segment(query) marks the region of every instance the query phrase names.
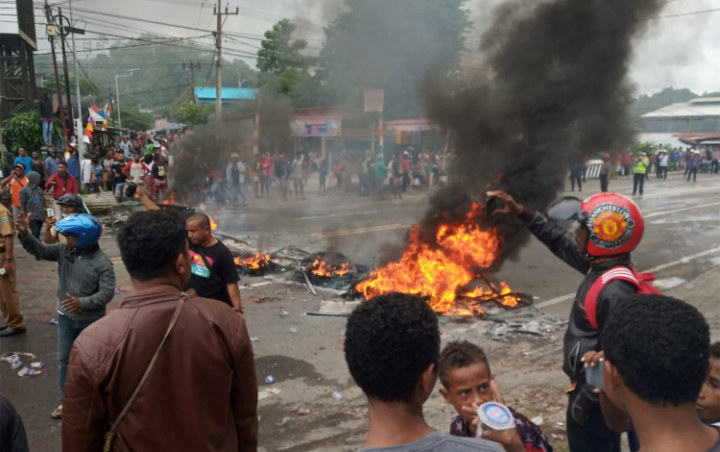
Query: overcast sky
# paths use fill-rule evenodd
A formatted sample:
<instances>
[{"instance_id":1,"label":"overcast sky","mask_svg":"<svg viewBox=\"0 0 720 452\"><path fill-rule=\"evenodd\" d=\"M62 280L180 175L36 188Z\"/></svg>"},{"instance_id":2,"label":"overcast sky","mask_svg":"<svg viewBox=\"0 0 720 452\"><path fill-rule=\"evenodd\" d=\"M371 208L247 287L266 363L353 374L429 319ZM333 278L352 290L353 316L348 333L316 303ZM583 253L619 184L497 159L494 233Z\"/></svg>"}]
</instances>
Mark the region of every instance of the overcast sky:
<instances>
[{"instance_id":1,"label":"overcast sky","mask_svg":"<svg viewBox=\"0 0 720 452\"><path fill-rule=\"evenodd\" d=\"M631 76L641 93L652 93L669 86L688 88L698 93L720 90L720 0L670 0L636 45L635 57L631 66ZM217 25L212 3L200 0L72 0L79 27L126 36L136 36L143 31L170 37L208 36L194 41L212 47L214 38L201 31L162 26L90 14L87 10L160 21L210 31ZM240 15L227 17L224 28L227 33L243 34L244 38L229 38L223 43L226 48L237 55L255 54L263 33L281 18L287 17L299 23L300 31L313 52L320 49L323 39L322 25L342 8L343 0L235 0L228 3L231 13L240 6ZM469 43L476 46L489 10L502 0L470 0L471 14L478 26L469 37ZM107 47L109 42L82 40L77 43L78 50ZM40 51L49 49L47 41L39 30ZM67 16L67 1L59 3ZM254 67L254 59L246 58L247 63Z\"/></svg>"}]
</instances>

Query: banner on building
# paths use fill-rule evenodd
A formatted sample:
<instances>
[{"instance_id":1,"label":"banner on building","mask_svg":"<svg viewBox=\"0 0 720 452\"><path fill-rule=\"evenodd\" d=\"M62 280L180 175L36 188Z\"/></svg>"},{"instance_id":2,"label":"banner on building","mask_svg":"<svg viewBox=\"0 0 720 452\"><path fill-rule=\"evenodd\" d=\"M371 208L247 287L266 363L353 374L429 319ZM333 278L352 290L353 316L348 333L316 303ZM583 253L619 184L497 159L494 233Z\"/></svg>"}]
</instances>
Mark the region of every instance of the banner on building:
<instances>
[{"instance_id":1,"label":"banner on building","mask_svg":"<svg viewBox=\"0 0 720 452\"><path fill-rule=\"evenodd\" d=\"M292 116L290 122L290 127L292 136L301 137L336 137L342 135L342 117L337 115L326 115L322 116Z\"/></svg>"}]
</instances>

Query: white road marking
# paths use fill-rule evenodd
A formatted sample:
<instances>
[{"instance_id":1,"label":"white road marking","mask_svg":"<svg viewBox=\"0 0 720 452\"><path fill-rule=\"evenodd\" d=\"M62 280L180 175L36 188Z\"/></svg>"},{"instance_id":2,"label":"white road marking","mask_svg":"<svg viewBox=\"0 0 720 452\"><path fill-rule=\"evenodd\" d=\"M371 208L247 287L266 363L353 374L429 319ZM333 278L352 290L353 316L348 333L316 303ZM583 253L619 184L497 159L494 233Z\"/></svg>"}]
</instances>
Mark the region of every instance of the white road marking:
<instances>
[{"instance_id":1,"label":"white road marking","mask_svg":"<svg viewBox=\"0 0 720 452\"><path fill-rule=\"evenodd\" d=\"M300 220L310 220L317 219L332 218L349 216L366 215L379 213L379 210L369 210L365 211L342 213L330 214L299 217Z\"/></svg>"},{"instance_id":2,"label":"white road marking","mask_svg":"<svg viewBox=\"0 0 720 452\"><path fill-rule=\"evenodd\" d=\"M712 207L716 207L720 206L720 202L714 202L716 203L711 203L698 205L687 207L680 208L672 210L655 212L644 215L644 218L647 219L656 217L666 215L682 212L690 210L700 209Z\"/></svg>"},{"instance_id":3,"label":"white road marking","mask_svg":"<svg viewBox=\"0 0 720 452\"><path fill-rule=\"evenodd\" d=\"M410 227L410 225L396 224L389 225L375 226L369 227L345 230L340 230L321 233L311 234L311 237L318 238L323 238L338 237L343 236L354 235L398 229L405 229Z\"/></svg>"},{"instance_id":4,"label":"white road marking","mask_svg":"<svg viewBox=\"0 0 720 452\"><path fill-rule=\"evenodd\" d=\"M644 272L655 273L668 268L674 267L674 266L687 263L702 257L720 252L720 246L718 246L705 251L684 257L683 258L654 267ZM535 308L542 309L574 299L576 293L572 293L550 299L541 303L535 304Z\"/></svg>"}]
</instances>

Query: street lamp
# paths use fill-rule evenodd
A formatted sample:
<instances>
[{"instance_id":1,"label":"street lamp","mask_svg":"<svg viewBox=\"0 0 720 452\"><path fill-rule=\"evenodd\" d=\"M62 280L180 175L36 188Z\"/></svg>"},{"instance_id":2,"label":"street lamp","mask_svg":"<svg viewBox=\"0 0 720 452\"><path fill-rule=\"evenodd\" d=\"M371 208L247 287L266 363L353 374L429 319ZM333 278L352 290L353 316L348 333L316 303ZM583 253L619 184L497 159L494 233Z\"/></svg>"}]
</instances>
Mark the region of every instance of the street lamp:
<instances>
[{"instance_id":1,"label":"street lamp","mask_svg":"<svg viewBox=\"0 0 720 452\"><path fill-rule=\"evenodd\" d=\"M122 127L121 119L120 104L119 93L118 78L123 77L132 77L135 71L142 70L139 68L128 69L129 74L123 74L115 75L116 89L117 110L118 116L118 127Z\"/></svg>"}]
</instances>

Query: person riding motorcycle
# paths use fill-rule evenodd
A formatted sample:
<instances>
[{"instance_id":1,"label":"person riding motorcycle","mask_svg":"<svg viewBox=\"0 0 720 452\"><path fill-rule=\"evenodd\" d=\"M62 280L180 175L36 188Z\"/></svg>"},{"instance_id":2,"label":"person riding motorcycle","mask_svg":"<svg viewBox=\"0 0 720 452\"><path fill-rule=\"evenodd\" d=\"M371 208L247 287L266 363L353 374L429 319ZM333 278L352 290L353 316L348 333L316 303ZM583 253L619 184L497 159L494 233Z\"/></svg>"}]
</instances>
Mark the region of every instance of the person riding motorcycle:
<instances>
[{"instance_id":1,"label":"person riding motorcycle","mask_svg":"<svg viewBox=\"0 0 720 452\"><path fill-rule=\"evenodd\" d=\"M504 207L496 212L518 216L526 225L531 233L543 243L555 255L585 276L577 291L571 310L567 329L564 338L564 350L563 369L571 381L567 417L568 438L571 451L620 451L620 434L608 429L599 406L599 397L585 381L585 361L603 348L600 339L602 329L614 305L620 300L638 292L638 286L625 280L611 280L599 291L595 312L589 313L585 307L586 297L596 280L611 270L634 274L630 253L636 249L642 239L644 228L644 220L638 207L632 200L620 194L609 192L594 195L584 201L573 197L562 198L550 204L544 215L517 203L508 193L497 191L487 192L487 197L504 202Z\"/></svg>"}]
</instances>

